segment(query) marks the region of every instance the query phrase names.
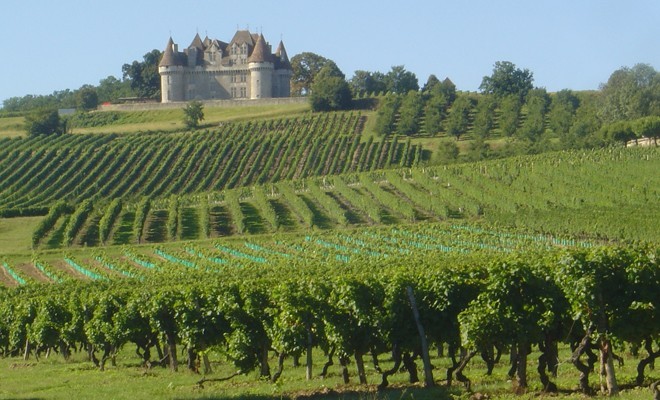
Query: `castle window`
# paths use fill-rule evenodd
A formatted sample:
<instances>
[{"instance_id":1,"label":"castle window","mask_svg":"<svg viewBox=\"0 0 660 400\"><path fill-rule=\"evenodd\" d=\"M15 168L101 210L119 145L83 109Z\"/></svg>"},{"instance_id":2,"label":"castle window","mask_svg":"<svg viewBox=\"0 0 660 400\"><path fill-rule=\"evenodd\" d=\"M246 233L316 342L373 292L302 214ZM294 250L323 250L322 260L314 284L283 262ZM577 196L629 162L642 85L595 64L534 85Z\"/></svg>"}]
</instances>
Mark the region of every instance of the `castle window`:
<instances>
[{"instance_id":1,"label":"castle window","mask_svg":"<svg viewBox=\"0 0 660 400\"><path fill-rule=\"evenodd\" d=\"M240 77L240 81L242 82L246 82L246 74L244 73L242 73Z\"/></svg>"},{"instance_id":2,"label":"castle window","mask_svg":"<svg viewBox=\"0 0 660 400\"><path fill-rule=\"evenodd\" d=\"M241 87L240 90L240 97L243 98L247 97L247 91L245 87Z\"/></svg>"},{"instance_id":3,"label":"castle window","mask_svg":"<svg viewBox=\"0 0 660 400\"><path fill-rule=\"evenodd\" d=\"M231 90L231 96L232 98L236 98L237 96L237 92L235 87L232 87Z\"/></svg>"}]
</instances>

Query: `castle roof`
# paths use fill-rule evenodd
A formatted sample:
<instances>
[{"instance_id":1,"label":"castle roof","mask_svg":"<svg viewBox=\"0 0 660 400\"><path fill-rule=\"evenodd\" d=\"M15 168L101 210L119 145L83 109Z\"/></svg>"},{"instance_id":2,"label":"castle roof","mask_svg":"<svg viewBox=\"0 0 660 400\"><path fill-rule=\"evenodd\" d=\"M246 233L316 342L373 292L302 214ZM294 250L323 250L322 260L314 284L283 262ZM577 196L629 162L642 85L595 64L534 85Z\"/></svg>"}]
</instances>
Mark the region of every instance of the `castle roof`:
<instances>
[{"instance_id":1,"label":"castle roof","mask_svg":"<svg viewBox=\"0 0 660 400\"><path fill-rule=\"evenodd\" d=\"M205 47L203 42L202 41L202 40L198 33L197 33L193 40L188 48L189 49L194 47L201 51L203 51Z\"/></svg>"},{"instance_id":2,"label":"castle roof","mask_svg":"<svg viewBox=\"0 0 660 400\"><path fill-rule=\"evenodd\" d=\"M163 56L159 64L159 67L163 67L176 66L184 65L182 58L182 54L174 51L175 46L172 38L170 37L166 47L164 51Z\"/></svg>"},{"instance_id":3,"label":"castle roof","mask_svg":"<svg viewBox=\"0 0 660 400\"><path fill-rule=\"evenodd\" d=\"M190 57L194 57L195 59L192 65L201 66L205 65L204 56L204 52L215 47L222 52L222 58L221 63L225 66L231 66L233 62L231 58L230 48L235 45L240 47L247 46L248 62L255 62L259 63L270 62L274 64L275 69L291 69L291 65L282 40L279 44L275 54L271 54L271 48L262 34L252 33L247 30L237 30L232 40L228 43L206 37L202 40L198 32L190 44L183 52L179 52L176 45L170 37L158 67L173 66L189 66Z\"/></svg>"},{"instance_id":4,"label":"castle roof","mask_svg":"<svg viewBox=\"0 0 660 400\"><path fill-rule=\"evenodd\" d=\"M275 53L275 69L292 69L286 50L282 41L280 41Z\"/></svg>"},{"instance_id":5,"label":"castle roof","mask_svg":"<svg viewBox=\"0 0 660 400\"><path fill-rule=\"evenodd\" d=\"M258 39L259 35L250 33L248 30L238 30L230 42L229 45L235 44L240 45L244 43L248 44L248 46L253 47Z\"/></svg>"},{"instance_id":6,"label":"castle roof","mask_svg":"<svg viewBox=\"0 0 660 400\"><path fill-rule=\"evenodd\" d=\"M270 55L268 46L263 35L259 35L251 55L248 59L248 63L256 62L273 62L271 53Z\"/></svg>"}]
</instances>

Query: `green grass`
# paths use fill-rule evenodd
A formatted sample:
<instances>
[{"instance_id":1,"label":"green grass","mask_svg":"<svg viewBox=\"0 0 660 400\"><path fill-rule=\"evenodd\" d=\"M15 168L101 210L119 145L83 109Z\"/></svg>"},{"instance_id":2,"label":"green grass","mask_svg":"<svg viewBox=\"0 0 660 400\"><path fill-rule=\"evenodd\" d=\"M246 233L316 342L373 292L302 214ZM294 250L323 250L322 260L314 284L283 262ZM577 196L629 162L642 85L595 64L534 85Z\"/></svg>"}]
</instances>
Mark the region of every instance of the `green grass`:
<instances>
[{"instance_id":1,"label":"green grass","mask_svg":"<svg viewBox=\"0 0 660 400\"><path fill-rule=\"evenodd\" d=\"M4 118L0 118L0 138L16 137L21 136L25 136L24 125L24 117L8 117Z\"/></svg>"},{"instance_id":2,"label":"green grass","mask_svg":"<svg viewBox=\"0 0 660 400\"><path fill-rule=\"evenodd\" d=\"M1 358L2 384L0 388L0 399L69 399L74 392L79 398L110 399L247 399L292 398L321 399L469 399L470 395L457 381L448 389L444 382L445 369L451 362L446 358L432 357L436 388L424 389L420 383L408 384L408 373L399 372L390 377L390 388L381 392L375 390L381 379L370 361L365 360L368 385L358 385L354 362L348 365L351 382L345 386L341 380L341 371L336 359L325 380L318 377L325 359L320 352L314 353L313 380L305 380L305 365L293 367L291 358L286 359L282 376L277 383L259 379L255 372L239 376L223 382L208 382L198 385L202 376L187 370L182 357L179 372L174 372L159 366L146 369L140 366L132 346L126 346L117 356L117 366L111 366L109 361L104 372L100 371L79 352L66 362L57 353L41 360L17 358ZM560 395L542 395L536 367L537 353L529 356L528 373L529 390L523 395L513 395L513 382L506 376L508 355L504 355L491 376L485 375L485 364L477 357L470 362L464 373L472 382L472 392L489 394L491 399L505 399L528 400L540 398L585 399L585 395L575 392L578 372L567 360L570 351L565 347L560 354L561 361L556 378L550 377L559 387ZM625 352L621 353L625 360L624 366L616 368L618 383L623 388L619 400L652 398L648 387L631 388L638 360ZM211 379L228 377L236 370L218 354L211 351L209 355L214 371L204 377ZM392 363L385 354L379 357L381 369L391 368ZM590 374L590 386L598 391L599 385L597 374ZM647 372L647 383L659 379L658 370ZM422 362L417 360L418 375L423 379ZM272 370L276 368L276 358L271 355L270 364Z\"/></svg>"},{"instance_id":3,"label":"green grass","mask_svg":"<svg viewBox=\"0 0 660 400\"><path fill-rule=\"evenodd\" d=\"M16 218L0 218L0 255L5 254L28 252L31 248L31 241L32 233L38 224L44 217L18 217Z\"/></svg>"},{"instance_id":4,"label":"green grass","mask_svg":"<svg viewBox=\"0 0 660 400\"><path fill-rule=\"evenodd\" d=\"M128 133L154 131L169 131L184 130L183 113L182 109L165 109L161 110L137 111L117 111L119 118L111 124L94 127L74 128L72 133ZM212 127L224 122L230 122L276 118L295 117L309 112L309 104L288 104L284 105L249 106L243 107L213 107L205 106L204 111L204 119L201 127ZM105 111L96 111L100 114Z\"/></svg>"}]
</instances>

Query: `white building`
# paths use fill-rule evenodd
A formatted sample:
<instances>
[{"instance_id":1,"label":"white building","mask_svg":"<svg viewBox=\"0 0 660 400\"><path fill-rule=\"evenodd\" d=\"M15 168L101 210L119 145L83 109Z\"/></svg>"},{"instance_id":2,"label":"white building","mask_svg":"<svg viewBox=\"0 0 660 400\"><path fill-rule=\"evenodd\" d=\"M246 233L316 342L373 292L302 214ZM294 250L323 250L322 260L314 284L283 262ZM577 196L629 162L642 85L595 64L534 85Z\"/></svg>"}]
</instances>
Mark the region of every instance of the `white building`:
<instances>
[{"instance_id":1,"label":"white building","mask_svg":"<svg viewBox=\"0 0 660 400\"><path fill-rule=\"evenodd\" d=\"M290 82L292 70L284 45L280 42L276 51L272 53L271 47L262 34L251 33L246 30L238 30L229 43L206 38L202 41L198 33L188 48L181 52L170 37L159 65L159 72L161 76L162 103L195 100L226 99L254 99L280 97L290 97Z\"/></svg>"}]
</instances>

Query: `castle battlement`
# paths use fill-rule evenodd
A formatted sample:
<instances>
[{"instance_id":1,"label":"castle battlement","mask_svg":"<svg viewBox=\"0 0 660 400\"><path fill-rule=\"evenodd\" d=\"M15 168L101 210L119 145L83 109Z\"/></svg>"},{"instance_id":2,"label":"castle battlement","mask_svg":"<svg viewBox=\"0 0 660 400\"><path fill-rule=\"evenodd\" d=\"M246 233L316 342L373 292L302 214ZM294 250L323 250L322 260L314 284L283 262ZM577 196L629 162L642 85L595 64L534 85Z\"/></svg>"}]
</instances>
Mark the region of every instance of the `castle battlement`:
<instances>
[{"instance_id":1,"label":"castle battlement","mask_svg":"<svg viewBox=\"0 0 660 400\"><path fill-rule=\"evenodd\" d=\"M292 69L282 40L274 53L262 34L251 33L246 30L238 30L229 43L206 37L203 41L197 33L190 46L182 52L178 52L178 46L170 37L159 65L161 80L162 103L196 100L250 99L290 97L290 83Z\"/></svg>"}]
</instances>

